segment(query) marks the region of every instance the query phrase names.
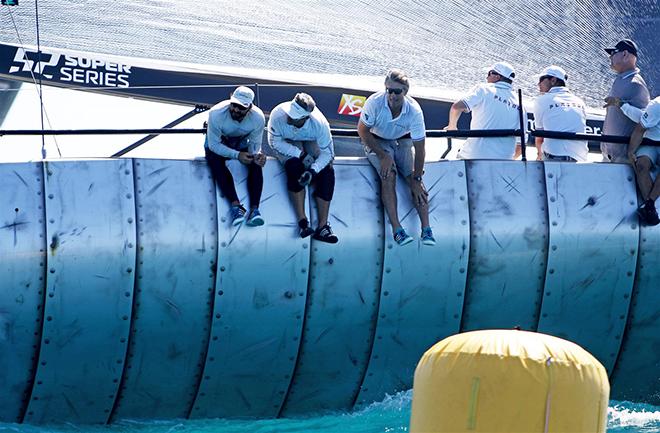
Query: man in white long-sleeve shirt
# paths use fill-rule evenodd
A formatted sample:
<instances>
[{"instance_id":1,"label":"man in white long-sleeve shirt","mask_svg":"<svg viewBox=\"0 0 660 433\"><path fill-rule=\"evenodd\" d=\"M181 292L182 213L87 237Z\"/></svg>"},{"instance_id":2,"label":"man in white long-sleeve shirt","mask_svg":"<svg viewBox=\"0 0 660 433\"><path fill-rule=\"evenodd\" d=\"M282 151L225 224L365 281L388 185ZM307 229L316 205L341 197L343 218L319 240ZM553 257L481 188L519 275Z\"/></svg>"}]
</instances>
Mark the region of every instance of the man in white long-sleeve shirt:
<instances>
[{"instance_id":1,"label":"man in white long-sleeve shirt","mask_svg":"<svg viewBox=\"0 0 660 433\"><path fill-rule=\"evenodd\" d=\"M329 243L337 243L338 239L331 229L328 219L330 203L334 194L335 177L332 161L334 157L334 146L328 121L316 106L315 102L309 94L298 93L293 100L281 103L272 110L268 124L268 143L284 166L287 177L287 185L298 221L299 235L303 238L313 235L314 239ZM314 193L318 210L318 228L313 230L305 213L305 187L312 182L316 183Z\"/></svg>"},{"instance_id":2,"label":"man in white long-sleeve shirt","mask_svg":"<svg viewBox=\"0 0 660 433\"><path fill-rule=\"evenodd\" d=\"M657 175L660 164L660 97L654 98L643 111L639 108L616 97L605 99L610 106L619 106L623 114L637 124L632 132L628 146L628 157L636 173L637 183L643 202L638 211L641 220L648 225L659 225L660 221L654 202L660 197L660 179ZM656 177L654 182L651 173L655 173Z\"/></svg>"},{"instance_id":3,"label":"man in white long-sleeve shirt","mask_svg":"<svg viewBox=\"0 0 660 433\"><path fill-rule=\"evenodd\" d=\"M221 102L213 107L209 113L207 133L204 146L206 158L214 178L223 194L231 204L230 214L232 221L232 225L237 226L245 220L246 210L240 202L237 195L232 174L226 166L226 160L236 159L247 166L248 170L247 184L250 203L250 211L247 217L247 226L259 226L264 224L264 220L259 211L259 206L263 185L262 167L266 164L266 157L261 151L265 118L263 112L253 104L254 94L250 88L241 85L232 94L230 99Z\"/></svg>"}]
</instances>

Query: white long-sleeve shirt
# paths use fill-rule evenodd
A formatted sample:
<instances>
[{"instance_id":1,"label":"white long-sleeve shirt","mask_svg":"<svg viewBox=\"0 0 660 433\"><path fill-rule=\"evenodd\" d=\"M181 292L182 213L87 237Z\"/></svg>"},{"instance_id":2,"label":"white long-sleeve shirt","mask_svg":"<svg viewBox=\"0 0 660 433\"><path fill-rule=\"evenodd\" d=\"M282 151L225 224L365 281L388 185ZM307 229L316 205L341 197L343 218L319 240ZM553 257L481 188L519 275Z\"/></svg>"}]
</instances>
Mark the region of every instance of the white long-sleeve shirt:
<instances>
[{"instance_id":1,"label":"white long-sleeve shirt","mask_svg":"<svg viewBox=\"0 0 660 433\"><path fill-rule=\"evenodd\" d=\"M643 110L630 104L626 103L621 106L621 110L625 115L636 123L640 123L646 129L644 137L656 141L660 141L660 96L650 101L647 107Z\"/></svg>"},{"instance_id":2,"label":"white long-sleeve shirt","mask_svg":"<svg viewBox=\"0 0 660 433\"><path fill-rule=\"evenodd\" d=\"M275 107L271 112L268 124L268 143L273 149L283 156L289 158L296 157L300 157L302 153L302 148L295 145L291 142L316 141L320 152L311 167L314 171L319 172L329 164L334 158L334 146L329 124L324 115L316 107L301 128L297 128L287 122L288 118L284 106L291 102L285 102Z\"/></svg>"},{"instance_id":3,"label":"white long-sleeve shirt","mask_svg":"<svg viewBox=\"0 0 660 433\"><path fill-rule=\"evenodd\" d=\"M226 158L237 159L239 154L239 150L233 149L222 143L221 136L232 137L246 137L240 145L240 150L245 151L252 155L259 153L261 151L265 121L265 117L261 109L254 105L243 119L239 122L233 119L229 111L230 100L225 100L215 105L209 112L208 127L204 146L217 154Z\"/></svg>"}]
</instances>

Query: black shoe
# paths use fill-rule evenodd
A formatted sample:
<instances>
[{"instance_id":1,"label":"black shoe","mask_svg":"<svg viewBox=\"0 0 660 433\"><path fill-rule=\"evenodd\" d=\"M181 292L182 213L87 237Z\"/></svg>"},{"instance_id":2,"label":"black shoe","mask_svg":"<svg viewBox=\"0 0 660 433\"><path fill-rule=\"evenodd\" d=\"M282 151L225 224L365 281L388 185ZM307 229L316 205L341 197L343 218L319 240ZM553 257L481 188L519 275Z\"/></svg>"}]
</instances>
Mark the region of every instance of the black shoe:
<instances>
[{"instance_id":1,"label":"black shoe","mask_svg":"<svg viewBox=\"0 0 660 433\"><path fill-rule=\"evenodd\" d=\"M306 219L302 219L298 222L299 230L299 234L301 238L305 238L313 234L314 230L310 227L309 226L309 221Z\"/></svg>"},{"instance_id":2,"label":"black shoe","mask_svg":"<svg viewBox=\"0 0 660 433\"><path fill-rule=\"evenodd\" d=\"M314 233L313 238L320 241L328 243L334 244L338 242L338 237L333 233L329 224L326 224L325 226L317 228L317 229Z\"/></svg>"},{"instance_id":3,"label":"black shoe","mask_svg":"<svg viewBox=\"0 0 660 433\"><path fill-rule=\"evenodd\" d=\"M645 207L647 209L646 213L647 213L647 220L648 225L653 226L660 224L660 218L659 218L657 210L656 210L654 201L649 199L646 203L647 203Z\"/></svg>"},{"instance_id":4,"label":"black shoe","mask_svg":"<svg viewBox=\"0 0 660 433\"><path fill-rule=\"evenodd\" d=\"M653 226L660 224L660 219L656 210L654 201L649 199L644 202L638 209L637 212L640 218L641 222L645 223L646 225Z\"/></svg>"}]
</instances>

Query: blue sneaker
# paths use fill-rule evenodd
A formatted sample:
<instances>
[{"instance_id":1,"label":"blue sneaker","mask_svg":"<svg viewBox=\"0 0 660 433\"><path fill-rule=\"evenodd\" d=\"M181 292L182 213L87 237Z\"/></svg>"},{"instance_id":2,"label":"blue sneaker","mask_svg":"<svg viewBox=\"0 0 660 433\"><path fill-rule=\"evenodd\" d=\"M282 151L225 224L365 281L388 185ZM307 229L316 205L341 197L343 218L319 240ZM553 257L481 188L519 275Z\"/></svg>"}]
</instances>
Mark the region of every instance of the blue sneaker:
<instances>
[{"instance_id":1,"label":"blue sneaker","mask_svg":"<svg viewBox=\"0 0 660 433\"><path fill-rule=\"evenodd\" d=\"M431 227L426 227L422 229L421 238L422 242L424 245L433 246L436 244Z\"/></svg>"},{"instance_id":2,"label":"blue sneaker","mask_svg":"<svg viewBox=\"0 0 660 433\"><path fill-rule=\"evenodd\" d=\"M404 229L400 227L395 231L393 236L398 245L403 246L408 244L412 242L413 238L406 233Z\"/></svg>"},{"instance_id":3,"label":"blue sneaker","mask_svg":"<svg viewBox=\"0 0 660 433\"><path fill-rule=\"evenodd\" d=\"M258 226L264 225L265 221L263 217L262 217L258 208L254 208L250 210L246 224L253 227Z\"/></svg>"},{"instance_id":4,"label":"blue sneaker","mask_svg":"<svg viewBox=\"0 0 660 433\"><path fill-rule=\"evenodd\" d=\"M231 207L230 211L230 215L232 220L232 224L233 226L237 226L241 224L245 219L246 210L245 209L242 205L236 205Z\"/></svg>"}]
</instances>

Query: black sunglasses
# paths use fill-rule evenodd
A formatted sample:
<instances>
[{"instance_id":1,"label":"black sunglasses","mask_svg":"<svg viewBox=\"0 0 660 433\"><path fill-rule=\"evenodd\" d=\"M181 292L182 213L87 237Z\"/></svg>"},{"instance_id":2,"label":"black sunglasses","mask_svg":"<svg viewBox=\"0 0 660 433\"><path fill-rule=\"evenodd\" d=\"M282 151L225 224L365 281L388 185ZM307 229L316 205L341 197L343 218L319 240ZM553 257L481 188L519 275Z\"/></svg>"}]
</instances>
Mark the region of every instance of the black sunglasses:
<instances>
[{"instance_id":1,"label":"black sunglasses","mask_svg":"<svg viewBox=\"0 0 660 433\"><path fill-rule=\"evenodd\" d=\"M554 77L548 75L544 75L540 77L539 78L539 83L540 83L546 79L550 79Z\"/></svg>"},{"instance_id":2,"label":"black sunglasses","mask_svg":"<svg viewBox=\"0 0 660 433\"><path fill-rule=\"evenodd\" d=\"M495 75L501 76L502 75L497 72L493 70L491 70L488 72L488 76Z\"/></svg>"},{"instance_id":3,"label":"black sunglasses","mask_svg":"<svg viewBox=\"0 0 660 433\"><path fill-rule=\"evenodd\" d=\"M403 93L404 89L400 88L386 88L386 90L388 94L392 94L399 95Z\"/></svg>"},{"instance_id":4,"label":"black sunglasses","mask_svg":"<svg viewBox=\"0 0 660 433\"><path fill-rule=\"evenodd\" d=\"M246 107L243 106L239 104L233 103L230 104L230 105L232 109L242 112L248 111L250 108L250 106Z\"/></svg>"}]
</instances>

